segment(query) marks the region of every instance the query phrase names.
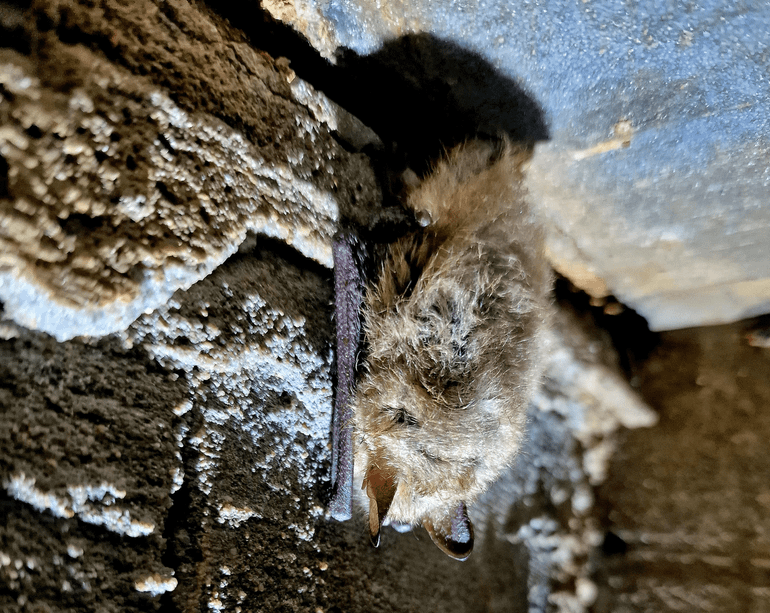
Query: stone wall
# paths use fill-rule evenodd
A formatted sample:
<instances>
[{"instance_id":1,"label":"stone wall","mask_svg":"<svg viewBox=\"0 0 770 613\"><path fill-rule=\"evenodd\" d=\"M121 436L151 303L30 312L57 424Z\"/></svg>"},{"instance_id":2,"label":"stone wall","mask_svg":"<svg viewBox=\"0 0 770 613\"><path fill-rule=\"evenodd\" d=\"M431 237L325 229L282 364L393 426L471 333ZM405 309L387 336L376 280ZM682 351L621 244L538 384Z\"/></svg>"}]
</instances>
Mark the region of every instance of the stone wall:
<instances>
[{"instance_id":1,"label":"stone wall","mask_svg":"<svg viewBox=\"0 0 770 613\"><path fill-rule=\"evenodd\" d=\"M702 0L696 3L595 0L459 1L450 3L353 0L264 0L266 10L304 35L321 54L344 65L352 53L367 57L384 55L398 62L406 80L427 83L444 96L483 107L498 119L516 107L508 103L500 109L500 87L493 94L479 85L479 70L457 74L457 62L403 61L404 51L422 61L430 56L415 41L431 37L431 47L451 45L472 53L538 102L550 139L540 144L529 174L529 186L548 219L550 259L559 271L597 299L612 294L645 316L653 331L725 323L770 311L769 255L764 246L770 242L770 209L767 205L770 122L770 91L768 86L770 7L766 3ZM375 82L367 100L390 95Z\"/></svg>"}]
</instances>

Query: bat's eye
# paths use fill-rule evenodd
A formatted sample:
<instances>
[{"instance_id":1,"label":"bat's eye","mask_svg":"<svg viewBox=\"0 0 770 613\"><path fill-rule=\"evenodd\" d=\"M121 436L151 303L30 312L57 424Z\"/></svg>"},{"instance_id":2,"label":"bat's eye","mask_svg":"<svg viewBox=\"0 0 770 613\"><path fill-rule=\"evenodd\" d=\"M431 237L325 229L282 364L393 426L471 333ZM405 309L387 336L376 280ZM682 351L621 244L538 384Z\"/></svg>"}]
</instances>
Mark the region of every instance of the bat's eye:
<instances>
[{"instance_id":1,"label":"bat's eye","mask_svg":"<svg viewBox=\"0 0 770 613\"><path fill-rule=\"evenodd\" d=\"M393 422L400 425L415 426L419 425L417 419L409 413L403 408L386 407L386 411L391 415Z\"/></svg>"}]
</instances>

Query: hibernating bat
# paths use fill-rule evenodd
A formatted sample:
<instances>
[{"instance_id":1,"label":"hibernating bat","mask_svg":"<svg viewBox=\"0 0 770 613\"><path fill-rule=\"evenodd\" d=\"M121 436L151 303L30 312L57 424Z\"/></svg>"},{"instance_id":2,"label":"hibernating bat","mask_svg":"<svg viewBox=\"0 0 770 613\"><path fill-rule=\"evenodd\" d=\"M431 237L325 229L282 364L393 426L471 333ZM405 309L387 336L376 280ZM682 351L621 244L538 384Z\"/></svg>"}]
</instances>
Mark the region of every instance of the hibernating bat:
<instances>
[{"instance_id":1,"label":"hibernating bat","mask_svg":"<svg viewBox=\"0 0 770 613\"><path fill-rule=\"evenodd\" d=\"M526 408L541 374L541 340L548 313L551 275L543 254L542 233L526 203L522 182L522 167L529 153L504 142L496 144L473 140L451 151L407 197L407 204L422 227L390 245L379 274L363 293L364 356L357 383L352 385L358 330L356 276L351 245L343 236L335 245L337 294L338 356L338 390L335 411L332 515L342 520L350 516L351 498L357 491L369 511L369 527L372 543L378 545L382 524L423 525L438 548L456 559L466 559L473 548L473 530L466 507L512 463L524 436Z\"/></svg>"}]
</instances>

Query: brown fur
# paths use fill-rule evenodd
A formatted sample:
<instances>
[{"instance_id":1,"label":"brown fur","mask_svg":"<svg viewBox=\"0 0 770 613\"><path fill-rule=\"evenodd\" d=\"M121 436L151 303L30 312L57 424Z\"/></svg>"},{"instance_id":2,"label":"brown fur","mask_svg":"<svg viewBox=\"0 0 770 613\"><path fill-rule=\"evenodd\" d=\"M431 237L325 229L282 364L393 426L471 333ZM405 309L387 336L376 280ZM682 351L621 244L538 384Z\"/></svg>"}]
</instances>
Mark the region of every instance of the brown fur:
<instances>
[{"instance_id":1,"label":"brown fur","mask_svg":"<svg viewBox=\"0 0 770 613\"><path fill-rule=\"evenodd\" d=\"M425 525L438 545L453 557L464 558L452 548L448 525L450 519L486 489L514 459L524 433L526 408L540 374L540 340L547 310L551 274L542 254L542 236L525 203L520 170L527 154L506 144L500 149L475 140L452 151L409 196L408 205L428 225L392 244L378 280L366 293L364 323L368 352L353 398L356 481L369 495L371 536L377 539L383 520Z\"/></svg>"}]
</instances>

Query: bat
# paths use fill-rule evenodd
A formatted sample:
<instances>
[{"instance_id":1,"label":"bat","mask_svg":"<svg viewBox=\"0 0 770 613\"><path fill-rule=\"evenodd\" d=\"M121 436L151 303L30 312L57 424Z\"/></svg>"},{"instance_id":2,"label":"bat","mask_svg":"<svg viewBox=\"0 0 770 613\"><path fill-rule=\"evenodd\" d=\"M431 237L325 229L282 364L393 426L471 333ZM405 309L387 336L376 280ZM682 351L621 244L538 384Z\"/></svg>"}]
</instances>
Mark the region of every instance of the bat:
<instances>
[{"instance_id":1,"label":"bat","mask_svg":"<svg viewBox=\"0 0 770 613\"><path fill-rule=\"evenodd\" d=\"M369 510L368 525L372 544L378 547L382 525L422 525L442 552L462 561L472 552L474 535L467 508L515 458L525 431L525 411L541 374L542 333L548 318L551 272L543 254L543 234L525 201L521 170L529 156L527 151L504 142L471 141L451 151L407 196L407 205L421 226L390 245L377 278L363 289L362 279L351 271L352 243L344 237L335 243L335 271L338 348L338 386L333 433L333 480L332 515L341 519L350 516L354 496ZM361 319L365 352L354 387L355 353L350 343L357 341ZM360 317L354 301L361 300Z\"/></svg>"}]
</instances>

